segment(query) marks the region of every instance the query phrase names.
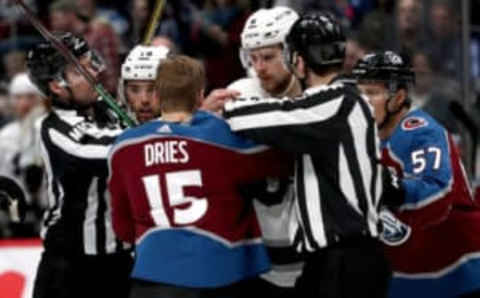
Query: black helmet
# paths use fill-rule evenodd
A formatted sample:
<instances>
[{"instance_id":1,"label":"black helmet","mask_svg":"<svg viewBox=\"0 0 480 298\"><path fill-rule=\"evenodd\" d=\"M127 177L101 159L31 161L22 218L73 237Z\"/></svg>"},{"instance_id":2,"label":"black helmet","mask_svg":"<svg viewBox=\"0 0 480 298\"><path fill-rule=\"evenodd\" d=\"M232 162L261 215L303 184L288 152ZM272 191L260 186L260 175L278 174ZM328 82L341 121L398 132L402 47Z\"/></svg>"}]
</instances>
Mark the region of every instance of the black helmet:
<instances>
[{"instance_id":1,"label":"black helmet","mask_svg":"<svg viewBox=\"0 0 480 298\"><path fill-rule=\"evenodd\" d=\"M353 77L360 82L385 82L390 91L395 92L399 86L407 86L415 82L415 75L407 61L399 55L391 51L386 51L384 52L374 53L366 55L358 61L352 72Z\"/></svg>"},{"instance_id":2,"label":"black helmet","mask_svg":"<svg viewBox=\"0 0 480 298\"><path fill-rule=\"evenodd\" d=\"M287 57L287 65L293 64L294 54L297 53L305 59L307 66L311 68L315 71L321 69L325 66L336 65L342 65L345 57L345 36L342 27L333 15L328 12L314 12L304 14L295 22L286 38L288 48Z\"/></svg>"},{"instance_id":3,"label":"black helmet","mask_svg":"<svg viewBox=\"0 0 480 298\"><path fill-rule=\"evenodd\" d=\"M29 51L27 58L27 66L30 79L34 82L41 91L47 96L52 95L48 86L49 82L55 79L62 80L65 68L68 64L66 60L54 46L49 42L41 42ZM80 57L90 51L89 47L86 41L81 37L76 36L68 32L66 33L54 33L55 37L67 47L76 57Z\"/></svg>"}]
</instances>

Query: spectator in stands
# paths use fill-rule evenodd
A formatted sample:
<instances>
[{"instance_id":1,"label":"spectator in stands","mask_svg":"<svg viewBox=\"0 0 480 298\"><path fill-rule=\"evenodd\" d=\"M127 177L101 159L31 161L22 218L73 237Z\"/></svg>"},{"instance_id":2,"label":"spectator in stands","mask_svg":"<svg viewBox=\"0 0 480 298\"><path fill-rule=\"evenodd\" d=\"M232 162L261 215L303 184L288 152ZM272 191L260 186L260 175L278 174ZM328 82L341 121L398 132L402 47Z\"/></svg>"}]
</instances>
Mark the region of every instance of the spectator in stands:
<instances>
[{"instance_id":1,"label":"spectator in stands","mask_svg":"<svg viewBox=\"0 0 480 298\"><path fill-rule=\"evenodd\" d=\"M462 58L463 52L462 50L460 26L461 22L458 12L460 8L459 2L453 2L449 0L432 0L431 7L429 13L429 40L428 45L431 52L434 64L439 66L438 72L445 76L449 76L459 80L462 78L463 68ZM480 76L480 71L479 50L480 44L478 39L472 36L470 41L471 67L470 71L472 76Z\"/></svg>"},{"instance_id":2,"label":"spectator in stands","mask_svg":"<svg viewBox=\"0 0 480 298\"><path fill-rule=\"evenodd\" d=\"M25 63L26 56L25 52L16 50L12 50L5 55L3 57L3 64L5 71L5 77L8 82L17 74L25 71L26 70Z\"/></svg>"},{"instance_id":3,"label":"spectator in stands","mask_svg":"<svg viewBox=\"0 0 480 298\"><path fill-rule=\"evenodd\" d=\"M349 74L359 59L360 59L368 52L364 46L359 42L358 35L355 31L348 36L346 41L345 58L343 66L343 69L345 73Z\"/></svg>"},{"instance_id":4,"label":"spectator in stands","mask_svg":"<svg viewBox=\"0 0 480 298\"><path fill-rule=\"evenodd\" d=\"M450 86L450 88L455 88L455 83L450 80L436 76L434 74L432 59L428 51L418 50L412 56L413 71L415 71L416 79L416 83L411 93L411 97L415 105L420 107L431 115L444 126L451 133L458 134L459 130L456 119L451 113L448 107L449 102L458 98L452 98L451 94L444 92L444 86Z\"/></svg>"},{"instance_id":5,"label":"spectator in stands","mask_svg":"<svg viewBox=\"0 0 480 298\"><path fill-rule=\"evenodd\" d=\"M137 44L142 42L148 27L150 19L155 7L155 0L131 0L129 5L130 7L130 25L129 29L123 37L124 42L127 48L131 49ZM157 25L153 36L161 36L171 40L174 44L179 44L181 38L179 28L175 14L181 12L174 11L182 5L166 2L160 18L157 22ZM176 1L179 2L190 2L188 1ZM186 34L187 38L190 35Z\"/></svg>"},{"instance_id":6,"label":"spectator in stands","mask_svg":"<svg viewBox=\"0 0 480 298\"><path fill-rule=\"evenodd\" d=\"M386 35L390 37L387 46L387 48L402 52L407 52L412 53L415 49L424 45L425 43L425 37L424 26L422 17L424 8L423 1L413 0L396 0L395 15L395 23L392 29L395 33Z\"/></svg>"},{"instance_id":7,"label":"spectator in stands","mask_svg":"<svg viewBox=\"0 0 480 298\"><path fill-rule=\"evenodd\" d=\"M29 206L25 223L13 224L9 227L14 236L19 237L31 237L38 236L41 213L44 201L41 197L43 193L40 189L42 178L42 165L40 156L37 145L37 140L38 129L35 125L36 120L47 111L42 93L33 85L26 73L19 73L12 80L9 87L9 94L16 120L4 126L0 131L0 173L6 176L17 180L27 193L27 202Z\"/></svg>"},{"instance_id":8,"label":"spectator in stands","mask_svg":"<svg viewBox=\"0 0 480 298\"><path fill-rule=\"evenodd\" d=\"M219 1L215 0L206 1L202 11L195 21L193 32L193 41L199 48L201 55L204 59L209 89L220 88L225 86L244 75L244 70L238 58L238 49L240 46L240 33L250 12L249 4L238 0Z\"/></svg>"},{"instance_id":9,"label":"spectator in stands","mask_svg":"<svg viewBox=\"0 0 480 298\"><path fill-rule=\"evenodd\" d=\"M449 1L443 0L433 0L429 15L430 22L429 25L429 37L430 39L429 48L432 54L432 58L435 64L439 66L439 70L441 74L455 77L461 67L461 62L459 54L455 52L460 49L460 36L457 37L459 27L458 26L458 17L453 10L452 12L453 7Z\"/></svg>"}]
</instances>

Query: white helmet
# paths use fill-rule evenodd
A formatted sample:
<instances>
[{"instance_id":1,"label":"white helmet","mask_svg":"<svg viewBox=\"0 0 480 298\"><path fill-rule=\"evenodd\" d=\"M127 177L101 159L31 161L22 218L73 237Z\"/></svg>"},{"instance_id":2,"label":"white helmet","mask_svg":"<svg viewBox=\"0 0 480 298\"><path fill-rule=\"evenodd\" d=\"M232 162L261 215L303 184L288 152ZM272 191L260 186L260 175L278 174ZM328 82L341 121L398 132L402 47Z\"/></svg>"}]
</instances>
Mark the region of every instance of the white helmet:
<instances>
[{"instance_id":1,"label":"white helmet","mask_svg":"<svg viewBox=\"0 0 480 298\"><path fill-rule=\"evenodd\" d=\"M132 50L131 50L121 68L121 76L122 80L155 80L157 72L157 69L161 61L165 59L169 52L169 48L162 46L148 46L138 45Z\"/></svg>"},{"instance_id":2,"label":"white helmet","mask_svg":"<svg viewBox=\"0 0 480 298\"><path fill-rule=\"evenodd\" d=\"M279 44L284 45L286 37L292 26L299 17L295 11L288 7L279 6L269 9L260 9L254 13L248 18L241 34L241 40L242 46L240 50L240 57L244 68L248 69L250 66L248 51L257 48Z\"/></svg>"},{"instance_id":3,"label":"white helmet","mask_svg":"<svg viewBox=\"0 0 480 298\"><path fill-rule=\"evenodd\" d=\"M138 45L130 51L127 57L121 67L121 76L118 88L119 101L125 106L129 115L134 119L136 118L128 103L125 93L125 80L150 80L155 81L158 67L163 60L166 59L170 52L169 48L160 45L158 46L150 46Z\"/></svg>"},{"instance_id":4,"label":"white helmet","mask_svg":"<svg viewBox=\"0 0 480 298\"><path fill-rule=\"evenodd\" d=\"M39 90L32 82L29 77L27 73L19 73L13 77L9 86L9 93L12 97L14 95L35 94L41 96L43 96L41 92Z\"/></svg>"}]
</instances>

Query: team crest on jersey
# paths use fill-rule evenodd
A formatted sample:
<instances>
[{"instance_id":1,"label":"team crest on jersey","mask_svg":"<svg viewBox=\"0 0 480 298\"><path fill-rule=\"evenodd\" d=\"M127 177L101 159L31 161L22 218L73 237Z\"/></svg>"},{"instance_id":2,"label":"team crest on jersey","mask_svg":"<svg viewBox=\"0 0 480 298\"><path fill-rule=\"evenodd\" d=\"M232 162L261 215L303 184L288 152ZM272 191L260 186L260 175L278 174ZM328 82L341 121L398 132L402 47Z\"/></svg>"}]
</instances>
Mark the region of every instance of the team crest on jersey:
<instances>
[{"instance_id":1,"label":"team crest on jersey","mask_svg":"<svg viewBox=\"0 0 480 298\"><path fill-rule=\"evenodd\" d=\"M411 227L401 221L397 218L387 209L381 209L379 216L382 227L380 236L380 240L387 245L392 246L398 246L406 242L409 238L411 234Z\"/></svg>"},{"instance_id":2,"label":"team crest on jersey","mask_svg":"<svg viewBox=\"0 0 480 298\"><path fill-rule=\"evenodd\" d=\"M401 126L403 130L409 131L414 130L421 127L427 126L428 124L427 120L423 119L425 118L415 117L409 117L402 122Z\"/></svg>"}]
</instances>

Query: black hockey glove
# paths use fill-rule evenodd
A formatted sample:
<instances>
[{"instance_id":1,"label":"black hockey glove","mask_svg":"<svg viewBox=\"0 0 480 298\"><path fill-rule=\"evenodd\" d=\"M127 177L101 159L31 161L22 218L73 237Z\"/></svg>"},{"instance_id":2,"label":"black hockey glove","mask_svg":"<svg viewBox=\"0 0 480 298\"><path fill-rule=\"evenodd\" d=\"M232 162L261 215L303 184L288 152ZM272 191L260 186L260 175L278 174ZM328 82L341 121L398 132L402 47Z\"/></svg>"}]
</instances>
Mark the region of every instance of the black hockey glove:
<instances>
[{"instance_id":1,"label":"black hockey glove","mask_svg":"<svg viewBox=\"0 0 480 298\"><path fill-rule=\"evenodd\" d=\"M401 181L398 177L386 168L383 168L383 191L380 202L384 205L390 208L395 209L399 207L405 200L405 194L406 196L405 190Z\"/></svg>"}]
</instances>

